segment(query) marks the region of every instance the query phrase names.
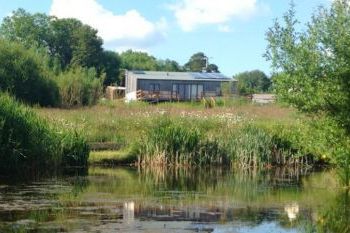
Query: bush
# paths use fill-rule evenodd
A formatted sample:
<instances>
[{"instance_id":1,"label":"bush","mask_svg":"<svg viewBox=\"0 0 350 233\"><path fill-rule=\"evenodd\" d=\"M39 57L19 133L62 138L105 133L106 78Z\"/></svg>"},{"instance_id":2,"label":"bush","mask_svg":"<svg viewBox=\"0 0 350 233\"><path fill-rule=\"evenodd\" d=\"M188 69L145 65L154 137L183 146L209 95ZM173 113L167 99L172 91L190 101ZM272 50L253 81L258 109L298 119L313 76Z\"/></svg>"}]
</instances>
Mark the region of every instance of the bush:
<instances>
[{"instance_id":1,"label":"bush","mask_svg":"<svg viewBox=\"0 0 350 233\"><path fill-rule=\"evenodd\" d=\"M85 166L87 162L87 158L89 153L89 149L84 139L75 133L71 133L57 128L50 125L44 120L38 117L32 110L25 106L16 102L13 98L6 94L0 93L0 173L8 174L11 172L27 171L25 170L44 171L53 170L62 166Z\"/></svg>"},{"instance_id":2,"label":"bush","mask_svg":"<svg viewBox=\"0 0 350 233\"><path fill-rule=\"evenodd\" d=\"M59 98L57 85L55 83L50 77L43 64L41 56L33 50L28 50L21 45L16 43L0 40L0 91L5 91L15 96L21 100L31 104L39 104L43 106L56 106Z\"/></svg>"},{"instance_id":3,"label":"bush","mask_svg":"<svg viewBox=\"0 0 350 233\"><path fill-rule=\"evenodd\" d=\"M74 67L69 70L58 75L56 79L59 89L61 100L61 106L66 108L83 106L96 104L101 96L103 89L103 85L104 77L98 77L96 70L93 68L88 69L80 67Z\"/></svg>"}]
</instances>

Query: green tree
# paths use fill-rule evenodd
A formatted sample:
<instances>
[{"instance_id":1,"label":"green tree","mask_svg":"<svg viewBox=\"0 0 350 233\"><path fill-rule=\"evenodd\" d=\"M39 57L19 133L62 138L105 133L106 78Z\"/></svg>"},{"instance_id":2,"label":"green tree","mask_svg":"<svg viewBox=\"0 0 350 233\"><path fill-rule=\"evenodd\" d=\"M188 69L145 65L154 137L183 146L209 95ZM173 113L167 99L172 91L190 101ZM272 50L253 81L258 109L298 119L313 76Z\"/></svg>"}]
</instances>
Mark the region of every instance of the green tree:
<instances>
[{"instance_id":1,"label":"green tree","mask_svg":"<svg viewBox=\"0 0 350 233\"><path fill-rule=\"evenodd\" d=\"M0 34L2 38L12 41L20 42L28 48L35 47L44 48L50 54L51 58L59 60L61 64L61 68L65 69L70 65L79 65L85 67L92 67L99 68L99 61L102 55L102 39L97 36L97 31L89 26L84 24L76 19L60 19L42 14L31 14L22 9L17 9L12 15L5 18L2 23L0 29Z\"/></svg>"},{"instance_id":2,"label":"green tree","mask_svg":"<svg viewBox=\"0 0 350 233\"><path fill-rule=\"evenodd\" d=\"M44 14L31 14L20 8L13 12L12 16L5 17L0 28L0 37L7 40L19 42L23 44L27 47L37 46L41 46L45 47L48 46L48 42L50 37L51 32L50 27L50 23L51 17Z\"/></svg>"},{"instance_id":3,"label":"green tree","mask_svg":"<svg viewBox=\"0 0 350 233\"><path fill-rule=\"evenodd\" d=\"M113 84L117 84L120 85L120 79L119 79L121 64L121 59L119 55L115 52L111 51L104 51L102 54L100 62L100 66L105 73L106 75L106 79L104 80L104 84L105 86Z\"/></svg>"},{"instance_id":4,"label":"green tree","mask_svg":"<svg viewBox=\"0 0 350 233\"><path fill-rule=\"evenodd\" d=\"M157 70L160 71L177 72L181 71L183 70L181 66L176 61L168 59L164 60L158 60L157 63Z\"/></svg>"},{"instance_id":5,"label":"green tree","mask_svg":"<svg viewBox=\"0 0 350 233\"><path fill-rule=\"evenodd\" d=\"M157 70L157 62L156 58L144 52L138 52L130 50L128 50L120 54L120 56L122 63L121 67L124 69L133 70L143 70L147 71L154 70L152 71Z\"/></svg>"},{"instance_id":6,"label":"green tree","mask_svg":"<svg viewBox=\"0 0 350 233\"><path fill-rule=\"evenodd\" d=\"M248 71L235 75L234 77L238 82L238 89L239 93L244 95L247 94L260 93L264 93L269 91L271 87L271 81L264 72L263 72L259 70L254 70L252 71Z\"/></svg>"},{"instance_id":7,"label":"green tree","mask_svg":"<svg viewBox=\"0 0 350 233\"><path fill-rule=\"evenodd\" d=\"M46 106L50 105L55 106L58 102L58 89L47 70L43 61L43 56L36 51L27 49L22 45L18 43L5 41L0 39L0 91L8 92L17 98L28 103L34 104L38 104Z\"/></svg>"},{"instance_id":8,"label":"green tree","mask_svg":"<svg viewBox=\"0 0 350 233\"><path fill-rule=\"evenodd\" d=\"M97 30L94 29L87 25L82 24L77 22L78 27L74 28L72 32L72 37L73 43L71 44L72 48L72 56L71 65L79 65L83 67L88 67L86 68L93 67L98 68L100 64L100 60L103 52L102 46L103 42L101 38L97 36ZM73 20L75 19L70 19Z\"/></svg>"},{"instance_id":9,"label":"green tree","mask_svg":"<svg viewBox=\"0 0 350 233\"><path fill-rule=\"evenodd\" d=\"M305 31L301 32L297 31L298 22L295 17L295 11L293 3L290 9L284 16L284 26L275 20L274 26L269 29L267 33L267 39L269 44L265 55L267 60L271 61L273 70L276 74L274 81L276 91L279 97L295 106L300 110L314 113L323 112L337 121L341 127L345 127L350 135L350 65L350 0L337 0L332 3L331 9L320 8L313 16Z\"/></svg>"},{"instance_id":10,"label":"green tree","mask_svg":"<svg viewBox=\"0 0 350 233\"><path fill-rule=\"evenodd\" d=\"M311 20L307 25L305 31L297 31L299 24L295 16L295 8L293 2L288 12L283 16L283 25L276 20L273 26L267 32L268 47L265 56L271 63L275 73L274 82L274 87L279 98L284 101L291 104L300 110L305 112L314 113L314 116L326 116L332 121L337 122L337 127L332 128L332 133L326 136L329 138L336 138L339 143L335 146L332 159L342 168L343 175L341 175L344 184L349 187L350 183L350 95L350 0L334 0L329 9L322 7L315 12ZM341 137L337 137L338 132L345 131L345 135Z\"/></svg>"},{"instance_id":11,"label":"green tree","mask_svg":"<svg viewBox=\"0 0 350 233\"><path fill-rule=\"evenodd\" d=\"M199 52L192 55L189 60L184 66L186 70L194 72L201 72L204 70L206 70L208 72L219 72L219 69L217 65L213 64L209 64L208 58L203 52Z\"/></svg>"}]
</instances>

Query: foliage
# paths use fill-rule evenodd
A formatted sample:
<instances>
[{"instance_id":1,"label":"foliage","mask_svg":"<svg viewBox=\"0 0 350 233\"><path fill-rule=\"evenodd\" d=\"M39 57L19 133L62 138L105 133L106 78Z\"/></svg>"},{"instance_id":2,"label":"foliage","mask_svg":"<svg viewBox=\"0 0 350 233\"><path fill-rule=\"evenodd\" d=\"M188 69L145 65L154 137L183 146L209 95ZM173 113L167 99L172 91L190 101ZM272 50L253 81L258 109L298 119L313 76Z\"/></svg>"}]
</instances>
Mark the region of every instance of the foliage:
<instances>
[{"instance_id":1,"label":"foliage","mask_svg":"<svg viewBox=\"0 0 350 233\"><path fill-rule=\"evenodd\" d=\"M48 124L48 122L40 118L31 110L23 105L18 103L6 94L0 94L0 172L7 175L11 172L21 172L30 170L39 172L44 171L49 167L53 170L65 165L71 166L74 165L82 166L86 165L89 150L85 140L76 134L69 133L61 129L56 128Z\"/></svg>"},{"instance_id":2,"label":"foliage","mask_svg":"<svg viewBox=\"0 0 350 233\"><path fill-rule=\"evenodd\" d=\"M90 27L90 26L82 24L81 22L75 19L66 19L66 25L62 25L65 29L71 27L71 38L64 38L73 41L70 45L72 50L72 58L70 62L72 65L86 67L93 67L98 68L100 65L100 61L102 54L103 49L102 48L102 43L103 43L101 38L97 36L97 30ZM72 27L68 24L72 24Z\"/></svg>"},{"instance_id":3,"label":"foliage","mask_svg":"<svg viewBox=\"0 0 350 233\"><path fill-rule=\"evenodd\" d=\"M54 59L58 59L62 69L67 68L70 64L98 68L100 67L100 58L102 55L102 39L97 36L97 31L89 26L82 24L78 19L60 19L42 14L31 14L22 9L17 9L11 16L5 17L0 28L0 34L2 38L12 41L16 41L21 43L27 47L40 47L45 48L48 54Z\"/></svg>"},{"instance_id":4,"label":"foliage","mask_svg":"<svg viewBox=\"0 0 350 233\"><path fill-rule=\"evenodd\" d=\"M350 136L350 81L349 77L350 73L350 51L349 47L350 35L350 0L336 0L332 2L330 9L322 7L313 15L311 22L307 24L307 29L302 32L296 31L299 25L295 15L294 5L292 4L290 9L284 16L284 26L276 21L273 27L271 27L267 33L267 39L269 43L265 56L271 62L276 74L274 80L274 85L280 100L287 102L298 108L299 110L317 115L325 115L331 119L328 120L337 123L331 125L330 129L319 130L321 136L325 134L321 131L327 132L331 131L332 136L336 135L336 144L330 145L326 142L322 145L329 145L332 149L325 150L330 153L329 157L336 162L337 165L341 167L342 173L341 177L345 186L349 186L350 180L350 150L349 146Z\"/></svg>"},{"instance_id":5,"label":"foliage","mask_svg":"<svg viewBox=\"0 0 350 233\"><path fill-rule=\"evenodd\" d=\"M20 44L3 40L0 40L0 90L9 92L17 98L28 103L35 104L39 104L43 106L55 106L58 102L58 88L51 78L49 73L46 68L41 54L31 49L27 50Z\"/></svg>"},{"instance_id":6,"label":"foliage","mask_svg":"<svg viewBox=\"0 0 350 233\"><path fill-rule=\"evenodd\" d=\"M61 106L68 108L71 107L77 107L85 105L92 105L97 103L102 93L104 77L98 77L95 68L86 69L81 67L76 67L64 72L57 76L56 80L58 85L61 99Z\"/></svg>"},{"instance_id":7,"label":"foliage","mask_svg":"<svg viewBox=\"0 0 350 233\"><path fill-rule=\"evenodd\" d=\"M150 71L148 70L153 70L153 71L157 69L157 62L156 58L144 52L138 52L130 50L128 50L120 54L121 59L122 63L121 67L124 69L133 70L145 70Z\"/></svg>"},{"instance_id":8,"label":"foliage","mask_svg":"<svg viewBox=\"0 0 350 233\"><path fill-rule=\"evenodd\" d=\"M185 121L165 117L158 119L153 127L149 130L144 138L142 138L138 148L139 162L152 165L169 164L176 165L180 164L184 165L215 165L213 164L227 165L231 164L241 167L258 167L274 165L282 166L289 165L303 164L302 160L303 156L298 154L298 150L294 150L288 142L283 138L271 131L253 124L242 125L241 127L232 129L228 132L221 132L214 136L209 135L205 133L205 128L197 123L189 124ZM208 120L205 127L214 127L214 122Z\"/></svg>"},{"instance_id":9,"label":"foliage","mask_svg":"<svg viewBox=\"0 0 350 233\"><path fill-rule=\"evenodd\" d=\"M120 73L119 69L121 65L121 60L120 56L116 53L112 51L103 51L101 58L101 68L104 73L105 73L106 77L104 81L104 86L111 85L115 84L120 85L121 80L119 78Z\"/></svg>"},{"instance_id":10,"label":"foliage","mask_svg":"<svg viewBox=\"0 0 350 233\"><path fill-rule=\"evenodd\" d=\"M238 82L238 90L239 94L244 95L258 93L265 93L271 90L271 80L267 77L265 73L259 70L254 70L252 71L248 71L235 75L234 77Z\"/></svg>"},{"instance_id":11,"label":"foliage","mask_svg":"<svg viewBox=\"0 0 350 233\"><path fill-rule=\"evenodd\" d=\"M213 64L209 64L208 58L203 52L199 52L194 54L193 54L189 60L184 66L185 70L191 71L194 72L201 72L206 69L207 72L219 72L219 69L217 65Z\"/></svg>"},{"instance_id":12,"label":"foliage","mask_svg":"<svg viewBox=\"0 0 350 233\"><path fill-rule=\"evenodd\" d=\"M33 15L27 12L23 9L19 9L14 11L12 15L4 18L2 24L0 28L0 33L1 37L10 41L16 41L21 43L27 47L38 46L43 45L47 45L50 39L50 17L44 14L37 13Z\"/></svg>"},{"instance_id":13,"label":"foliage","mask_svg":"<svg viewBox=\"0 0 350 233\"><path fill-rule=\"evenodd\" d=\"M347 191L337 195L337 197L332 202L328 204L329 206L324 210L320 213L316 223L318 223L314 227L314 232L326 233L329 232L340 232L344 233L350 231L349 218L350 220L350 208L349 210L350 203L350 199L349 192Z\"/></svg>"},{"instance_id":14,"label":"foliage","mask_svg":"<svg viewBox=\"0 0 350 233\"><path fill-rule=\"evenodd\" d=\"M168 119L160 119L159 123L152 128L144 139L144 143L140 143L139 156L139 161L146 164L165 164L194 163L195 158L198 153L200 146L200 132L196 129L189 129L185 127L175 124Z\"/></svg>"},{"instance_id":15,"label":"foliage","mask_svg":"<svg viewBox=\"0 0 350 233\"><path fill-rule=\"evenodd\" d=\"M232 97L232 96L237 94L237 91L238 87L237 82L231 81L233 82L223 82L221 85L221 90L223 97ZM238 98L238 96L235 97Z\"/></svg>"},{"instance_id":16,"label":"foliage","mask_svg":"<svg viewBox=\"0 0 350 233\"><path fill-rule=\"evenodd\" d=\"M183 71L182 67L175 61L173 60L168 59L164 60L158 60L157 63L157 70L160 71L177 72Z\"/></svg>"},{"instance_id":17,"label":"foliage","mask_svg":"<svg viewBox=\"0 0 350 233\"><path fill-rule=\"evenodd\" d=\"M346 129L350 134L350 118L348 117L350 112L350 82L348 77L350 73L350 61L349 56L350 52L348 44L350 40L350 0L337 0L332 2L331 9L321 8L314 15L311 21L307 26L307 30L303 32L297 32L298 22L295 17L295 11L293 3L291 8L284 16L284 26L276 21L273 27L270 28L267 33L267 39L269 44L265 57L272 62L272 66L277 74L274 80L276 91L281 100L287 101L301 110L316 113L323 112L334 119L338 121L340 127Z\"/></svg>"}]
</instances>

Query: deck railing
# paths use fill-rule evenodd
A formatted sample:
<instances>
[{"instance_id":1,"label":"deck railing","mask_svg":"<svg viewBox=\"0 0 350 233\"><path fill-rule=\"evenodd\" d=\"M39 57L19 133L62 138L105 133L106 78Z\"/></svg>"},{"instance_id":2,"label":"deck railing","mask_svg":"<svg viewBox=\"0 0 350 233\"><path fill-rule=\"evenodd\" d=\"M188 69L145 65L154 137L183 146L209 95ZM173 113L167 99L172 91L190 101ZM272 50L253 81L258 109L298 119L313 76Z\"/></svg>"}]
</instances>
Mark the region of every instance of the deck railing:
<instances>
[{"instance_id":1,"label":"deck railing","mask_svg":"<svg viewBox=\"0 0 350 233\"><path fill-rule=\"evenodd\" d=\"M174 101L191 100L198 101L202 99L203 98L214 97L218 96L216 92L215 91L211 92L202 92L201 95L195 97L191 97L185 98L187 97L181 96L178 92L172 91L154 91L138 90L137 93L137 99L139 100L154 101Z\"/></svg>"}]
</instances>

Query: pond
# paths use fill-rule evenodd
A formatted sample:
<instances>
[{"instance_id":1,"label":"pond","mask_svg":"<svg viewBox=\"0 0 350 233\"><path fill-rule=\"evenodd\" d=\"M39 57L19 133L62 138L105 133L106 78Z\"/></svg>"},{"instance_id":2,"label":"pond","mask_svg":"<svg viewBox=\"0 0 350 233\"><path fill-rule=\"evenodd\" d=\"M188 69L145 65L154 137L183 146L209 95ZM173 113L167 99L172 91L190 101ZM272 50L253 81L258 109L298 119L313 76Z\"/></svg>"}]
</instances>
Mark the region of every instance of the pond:
<instances>
[{"instance_id":1,"label":"pond","mask_svg":"<svg viewBox=\"0 0 350 233\"><path fill-rule=\"evenodd\" d=\"M0 232L167 232L213 232L220 233L233 232L237 233L246 232L254 233L261 232L277 233L310 232L350 232L349 195L337 187L334 171L312 171L305 169L275 169L262 171L252 170L237 170L217 168L177 169L173 168L161 169L111 168L91 167L86 175L61 176L31 181L7 181L2 179L0 186Z\"/></svg>"}]
</instances>

